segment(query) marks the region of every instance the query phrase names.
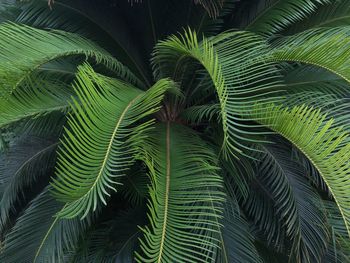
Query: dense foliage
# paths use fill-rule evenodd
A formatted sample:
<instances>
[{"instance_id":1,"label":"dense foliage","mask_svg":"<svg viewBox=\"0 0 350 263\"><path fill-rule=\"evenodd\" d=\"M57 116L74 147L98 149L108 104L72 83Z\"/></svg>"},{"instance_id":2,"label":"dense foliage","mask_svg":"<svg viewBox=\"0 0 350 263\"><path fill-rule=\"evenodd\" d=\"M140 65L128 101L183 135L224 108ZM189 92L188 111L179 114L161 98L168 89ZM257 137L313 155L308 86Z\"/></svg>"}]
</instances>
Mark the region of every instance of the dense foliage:
<instances>
[{"instance_id":1,"label":"dense foliage","mask_svg":"<svg viewBox=\"0 0 350 263\"><path fill-rule=\"evenodd\" d=\"M2 0L0 8L0 261L5 263L36 262L162 262L317 263L350 262L350 131L349 112L350 52L350 0L149 0L129 2L125 0L36 0L20 1Z\"/></svg>"}]
</instances>

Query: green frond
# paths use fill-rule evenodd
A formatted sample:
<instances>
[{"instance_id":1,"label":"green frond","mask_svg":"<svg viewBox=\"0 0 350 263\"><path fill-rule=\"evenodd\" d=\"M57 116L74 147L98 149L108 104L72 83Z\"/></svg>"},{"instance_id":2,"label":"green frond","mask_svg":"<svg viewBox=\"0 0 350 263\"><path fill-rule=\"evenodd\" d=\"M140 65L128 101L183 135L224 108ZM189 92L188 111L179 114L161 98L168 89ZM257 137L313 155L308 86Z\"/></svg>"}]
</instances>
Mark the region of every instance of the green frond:
<instances>
[{"instance_id":1,"label":"green frond","mask_svg":"<svg viewBox=\"0 0 350 263\"><path fill-rule=\"evenodd\" d=\"M85 217L90 210L95 210L99 202L106 204L106 199L112 191L116 191L116 187L120 184L120 178L131 165L136 153L136 144L143 140L143 132L151 128L152 120L138 123L150 115L158 111L165 92L175 87L172 81L162 79L145 92L137 89L123 82L96 74L90 66L86 64L80 67L74 87L78 99L73 99L72 112L69 116L65 134L58 152L57 179L53 178L54 196L68 205L59 213L60 217L72 218L79 215Z\"/></svg>"},{"instance_id":2,"label":"green frond","mask_svg":"<svg viewBox=\"0 0 350 263\"><path fill-rule=\"evenodd\" d=\"M220 222L222 223L221 232L220 230L219 236L221 243L221 247L214 262L221 263L239 262L254 263L261 263L262 261L255 247L254 243L254 239L250 232L249 225L242 216L239 210L238 204L234 201L229 199L226 204L223 218Z\"/></svg>"},{"instance_id":3,"label":"green frond","mask_svg":"<svg viewBox=\"0 0 350 263\"><path fill-rule=\"evenodd\" d=\"M147 175L147 171L142 163L136 162L130 169L125 176L122 181L123 186L121 187L120 192L126 200L128 200L132 206L138 206L144 203L145 200L148 195L148 186L150 183L149 178Z\"/></svg>"},{"instance_id":4,"label":"green frond","mask_svg":"<svg viewBox=\"0 0 350 263\"><path fill-rule=\"evenodd\" d=\"M332 27L348 26L350 22L350 0L337 0L335 1L328 1L328 3L323 5L318 8L316 12L312 13L308 18L297 23L293 24L288 28L287 33L292 34L314 28L327 27L331 28Z\"/></svg>"},{"instance_id":5,"label":"green frond","mask_svg":"<svg viewBox=\"0 0 350 263\"><path fill-rule=\"evenodd\" d=\"M55 142L43 139L27 136L23 136L15 142L14 145L10 145L10 149L0 156L0 179L1 185L0 198L0 235L2 236L6 231L10 219L10 215L16 215L21 212L21 204L25 203L26 198L30 197L35 192L33 189L31 194L27 189L31 189L34 185L39 185L48 181L50 173L53 172L55 157L55 150L57 146Z\"/></svg>"},{"instance_id":6,"label":"green frond","mask_svg":"<svg viewBox=\"0 0 350 263\"><path fill-rule=\"evenodd\" d=\"M82 221L78 219L69 220L59 219L54 215L62 208L63 205L54 200L50 195L48 190L46 189L32 201L30 205L16 222L15 226L5 237L0 256L0 261L9 263L26 262L61 262L66 252L73 249L77 244L78 239L80 235L89 224L87 220Z\"/></svg>"},{"instance_id":7,"label":"green frond","mask_svg":"<svg viewBox=\"0 0 350 263\"><path fill-rule=\"evenodd\" d=\"M270 112L262 112L257 104L250 112L250 116L287 139L302 152L311 161L322 177L330 191L339 209L346 226L349 235L350 237L350 210L349 206L350 202L349 192L350 188L350 164L348 161L350 158L350 143L347 143L347 133L340 127L332 128L333 120L326 121L326 116L319 111L303 106L295 107L291 110L283 108L279 106L271 106Z\"/></svg>"},{"instance_id":8,"label":"green frond","mask_svg":"<svg viewBox=\"0 0 350 263\"><path fill-rule=\"evenodd\" d=\"M258 167L257 175L261 180L262 185L266 188L273 200L274 204L277 209L277 216L282 220L286 227L287 237L291 240L292 244L291 253L290 257L296 260L294 262L319 262L325 253L330 238L325 221L326 218L319 203L320 198L311 186L305 176L305 172L302 166L291 159L291 149L284 147L281 142L278 147L274 146L269 146L263 147L264 154Z\"/></svg>"},{"instance_id":9,"label":"green frond","mask_svg":"<svg viewBox=\"0 0 350 263\"><path fill-rule=\"evenodd\" d=\"M222 217L222 204L226 198L223 192L222 179L217 175L216 158L214 154L194 132L185 127L168 123L157 126L153 133L149 135L149 142L144 148L144 159L150 170L152 185L150 189L149 214L150 225L143 228L144 237L140 240L142 253L136 253L136 262L210 262L214 259L216 250L220 245L220 241L215 237L219 230L216 221Z\"/></svg>"},{"instance_id":10,"label":"green frond","mask_svg":"<svg viewBox=\"0 0 350 263\"><path fill-rule=\"evenodd\" d=\"M286 98L283 104L290 107L306 104L305 105L321 109L325 111L332 108L340 103L342 99L348 95L349 83L337 75L322 68L305 65L300 65L286 71L284 78L286 87Z\"/></svg>"},{"instance_id":11,"label":"green frond","mask_svg":"<svg viewBox=\"0 0 350 263\"><path fill-rule=\"evenodd\" d=\"M221 118L223 127L224 135L223 149L226 154L230 153L235 155L248 148L246 144L255 140L249 137L260 133L245 130L245 128L250 127L246 117L242 118L245 113L247 108L250 108L252 103L259 102L263 104L280 101L279 91L281 87L280 77L278 71L273 64L267 61L271 60L269 48L264 39L252 33L246 32L232 32L224 33L209 39L203 38L199 41L196 32L186 31L184 35L179 37L175 36L171 36L167 40L159 42L154 50L152 62L156 78L168 76L176 77L181 70L187 70L186 66L190 65L191 61L204 67L213 82L221 108Z\"/></svg>"},{"instance_id":12,"label":"green frond","mask_svg":"<svg viewBox=\"0 0 350 263\"><path fill-rule=\"evenodd\" d=\"M69 262L76 263L91 263L95 262L104 263L127 263L134 262L134 251L139 250L138 239L141 235L141 231L138 226L146 224L146 211L145 207L139 207L136 209L132 209L115 214L112 215L112 219L108 220L104 220L97 225L97 224L92 225L81 237L76 251L70 251Z\"/></svg>"},{"instance_id":13,"label":"green frond","mask_svg":"<svg viewBox=\"0 0 350 263\"><path fill-rule=\"evenodd\" d=\"M104 50L92 42L75 34L59 31L46 31L23 25L19 25L12 23L4 23L0 25L0 63L2 66L0 70L0 82L1 88L0 93L1 97L6 97L19 87L32 73L43 65L49 62L60 58L78 55L82 55L104 65L115 72L118 77L132 82L139 85L143 84L123 65Z\"/></svg>"},{"instance_id":14,"label":"green frond","mask_svg":"<svg viewBox=\"0 0 350 263\"><path fill-rule=\"evenodd\" d=\"M273 53L276 61L280 61L297 62L323 68L336 74L350 83L350 63L348 59L350 52L348 45L350 39L349 34L349 28L344 27L330 29L322 28L306 31L289 37L285 37L280 39L274 43L274 48Z\"/></svg>"},{"instance_id":15,"label":"green frond","mask_svg":"<svg viewBox=\"0 0 350 263\"><path fill-rule=\"evenodd\" d=\"M18 88L11 93L6 100L1 101L0 108L0 128L13 124L16 122L28 119L33 119L47 114L56 111L66 112L69 108L70 97L72 96L73 92L66 84L58 80L53 80L45 79L40 76L35 74L32 78L27 80Z\"/></svg>"},{"instance_id":16,"label":"green frond","mask_svg":"<svg viewBox=\"0 0 350 263\"><path fill-rule=\"evenodd\" d=\"M325 207L325 211L327 212L327 222L331 225L330 230L332 235L332 239L330 240L327 253L324 257L322 263L330 262L331 263L336 262L334 263L341 262L348 262L350 259L350 244L348 240L348 234L341 215L338 210L336 204L332 201L327 201L323 200L321 206Z\"/></svg>"},{"instance_id":17,"label":"green frond","mask_svg":"<svg viewBox=\"0 0 350 263\"><path fill-rule=\"evenodd\" d=\"M288 26L296 22L306 18L311 14L315 12L319 6L330 2L330 0L264 0L260 1L256 1L250 9L250 13L248 16L249 18L246 24L245 29L250 31L257 32L261 34L270 35L278 32L284 29Z\"/></svg>"}]
</instances>

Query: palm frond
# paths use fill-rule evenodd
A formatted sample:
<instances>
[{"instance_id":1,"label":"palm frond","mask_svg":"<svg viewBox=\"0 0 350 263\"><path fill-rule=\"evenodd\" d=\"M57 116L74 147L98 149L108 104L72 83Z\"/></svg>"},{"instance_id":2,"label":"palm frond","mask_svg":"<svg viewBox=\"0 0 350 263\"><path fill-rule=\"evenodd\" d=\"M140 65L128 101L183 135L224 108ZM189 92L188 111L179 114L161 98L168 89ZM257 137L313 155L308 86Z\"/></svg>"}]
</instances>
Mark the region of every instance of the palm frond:
<instances>
[{"instance_id":1,"label":"palm frond","mask_svg":"<svg viewBox=\"0 0 350 263\"><path fill-rule=\"evenodd\" d=\"M150 170L152 185L150 190L149 209L149 215L150 225L143 228L144 237L140 240L142 253L136 253L136 262L167 262L171 261L180 262L211 262L214 258L216 249L220 246L219 240L215 237L219 230L216 221L222 217L222 205L224 198L222 180L217 174L216 157L199 137L188 128L169 123L158 125L150 136L150 140L144 148L144 159Z\"/></svg>"},{"instance_id":2,"label":"palm frond","mask_svg":"<svg viewBox=\"0 0 350 263\"><path fill-rule=\"evenodd\" d=\"M112 219L103 221L97 225L92 225L81 238L77 250L71 252L69 258L70 258L69 262L76 263L91 263L95 262L106 263L115 263L113 262L128 263L133 262L134 256L134 251L138 250L138 239L141 235L141 231L138 226L146 224L146 211L145 207L139 207L136 209L131 209L127 211L122 211L119 213L113 215Z\"/></svg>"},{"instance_id":3,"label":"palm frond","mask_svg":"<svg viewBox=\"0 0 350 263\"><path fill-rule=\"evenodd\" d=\"M350 64L348 57L350 53L350 49L348 47L349 39L349 28L345 27L326 29L323 28L306 31L292 36L283 38L275 42L274 56L276 60L281 61L297 62L323 68L336 74L348 82L350 81Z\"/></svg>"},{"instance_id":4,"label":"palm frond","mask_svg":"<svg viewBox=\"0 0 350 263\"><path fill-rule=\"evenodd\" d=\"M142 204L145 200L148 195L148 186L150 183L149 178L147 175L147 169L143 165L138 162L136 162L133 167L131 167L122 181L123 186L120 190L120 192L126 200L128 200L132 206L138 206Z\"/></svg>"},{"instance_id":5,"label":"palm frond","mask_svg":"<svg viewBox=\"0 0 350 263\"><path fill-rule=\"evenodd\" d=\"M327 229L327 225L324 223L326 218L317 202L320 198L308 182L304 174L304 171L300 165L294 161L292 161L291 150L287 148L281 147L280 143L280 147L270 146L263 147L264 155L259 165L258 176L272 197L277 208L277 216L280 216L286 226L287 236L292 240L291 257L297 262L319 262L325 253L330 238Z\"/></svg>"},{"instance_id":6,"label":"palm frond","mask_svg":"<svg viewBox=\"0 0 350 263\"><path fill-rule=\"evenodd\" d=\"M290 110L277 106L271 105L271 111L263 113L258 105L251 110L250 115L262 124L280 134L287 139L302 152L311 161L322 177L330 191L339 209L350 237L350 210L349 208L350 198L348 194L350 187L350 164L348 161L350 157L350 144L346 141L347 133L340 127L332 127L333 120L325 121L326 116L319 111L304 106L296 107Z\"/></svg>"},{"instance_id":7,"label":"palm frond","mask_svg":"<svg viewBox=\"0 0 350 263\"><path fill-rule=\"evenodd\" d=\"M41 194L34 199L21 217L17 221L11 232L6 235L0 256L0 261L9 263L24 262L60 262L64 257L66 251L72 250L76 246L80 235L89 224L88 220L81 221L78 219L69 220L59 219L54 215L64 206L52 198L46 188Z\"/></svg>"},{"instance_id":8,"label":"palm frond","mask_svg":"<svg viewBox=\"0 0 350 263\"><path fill-rule=\"evenodd\" d=\"M130 81L139 85L143 85L127 68L101 48L92 42L77 35L61 31L46 31L23 25L19 25L11 23L4 23L0 25L0 62L3 66L0 70L1 97L6 97L10 94L37 69L46 63L63 57L67 57L77 55L81 55L85 56L105 65L109 68L116 72L117 76L123 79Z\"/></svg>"},{"instance_id":9,"label":"palm frond","mask_svg":"<svg viewBox=\"0 0 350 263\"><path fill-rule=\"evenodd\" d=\"M85 217L90 210L95 210L99 202L106 204L106 197L110 195L110 191L116 191L116 186L121 183L119 179L132 164L136 150L135 145L143 139L142 133L151 127L152 121L148 121L135 125L133 125L159 110L159 105L166 91L175 87L171 81L164 79L158 82L146 92L137 89L123 82L96 74L88 64L80 66L75 85L75 89L78 99L74 99L72 107L72 113L69 118L65 134L58 152L57 179L53 179L54 196L67 204L59 216L70 218L78 215Z\"/></svg>"},{"instance_id":10,"label":"palm frond","mask_svg":"<svg viewBox=\"0 0 350 263\"><path fill-rule=\"evenodd\" d=\"M306 18L311 14L315 12L320 5L330 2L329 0L264 0L262 1L257 1L247 10L250 10L247 15L243 10L243 14L247 17L238 16L244 21L243 25L245 29L251 31L266 35L270 35L278 32L282 30L288 26L296 22Z\"/></svg>"},{"instance_id":11,"label":"palm frond","mask_svg":"<svg viewBox=\"0 0 350 263\"><path fill-rule=\"evenodd\" d=\"M342 217L337 208L336 204L332 201L327 201L323 200L323 203L319 205L326 207L325 208L327 213L327 222L331 225L330 229L332 234L332 238L329 244L327 253L322 260L322 263L330 262L331 263L336 262L334 263L347 262L350 260L350 245L348 241L348 236L346 228L342 219Z\"/></svg>"},{"instance_id":12,"label":"palm frond","mask_svg":"<svg viewBox=\"0 0 350 263\"><path fill-rule=\"evenodd\" d=\"M250 232L249 225L242 216L239 210L238 204L234 201L229 199L225 206L224 216L221 222L223 226L222 227L219 235L221 242L221 249L220 249L215 262L221 262L225 263L234 262L261 263L262 261L255 247L254 243L254 239Z\"/></svg>"},{"instance_id":13,"label":"palm frond","mask_svg":"<svg viewBox=\"0 0 350 263\"><path fill-rule=\"evenodd\" d=\"M73 91L64 83L58 80L51 80L42 78L40 75L35 74L35 75L25 81L20 87L13 91L6 101L2 101L0 105L0 129L5 126L12 125L16 122L22 121L28 119L33 119L47 114L56 111L66 112L69 108L70 97L73 95Z\"/></svg>"},{"instance_id":14,"label":"palm frond","mask_svg":"<svg viewBox=\"0 0 350 263\"><path fill-rule=\"evenodd\" d=\"M297 106L303 104L321 109L325 111L332 108L340 103L342 99L348 95L349 83L337 75L322 68L305 65L299 65L291 69L287 69L284 75L286 90L286 98L284 104L289 107Z\"/></svg>"},{"instance_id":15,"label":"palm frond","mask_svg":"<svg viewBox=\"0 0 350 263\"><path fill-rule=\"evenodd\" d=\"M190 65L191 61L203 66L213 82L219 101L221 109L221 117L224 134L224 140L223 147L224 153L238 154L247 148L247 142L254 141L249 136L258 134L244 129L248 126L247 119L240 116L245 114L245 109L251 107L252 102L259 102L263 104L280 101L280 96L279 91L281 87L280 77L278 72L273 63L267 62L269 58L269 48L264 39L252 33L244 32L234 32L224 33L210 39L203 38L200 43L195 32L186 31L184 35L179 37L173 36L164 41L159 42L156 47L153 54L153 67L156 78L167 76L177 77L181 71L187 70L186 66Z\"/></svg>"},{"instance_id":16,"label":"palm frond","mask_svg":"<svg viewBox=\"0 0 350 263\"><path fill-rule=\"evenodd\" d=\"M55 142L34 137L26 136L22 136L22 138L16 140L9 150L1 156L0 169L1 194L0 195L0 235L3 235L6 231L8 222L13 214L17 215L21 210L21 204L33 195L36 191L28 192L23 192L26 191L35 185L40 185L44 180L44 185L47 183L50 175L53 171L55 156L55 150L57 146Z\"/></svg>"},{"instance_id":17,"label":"palm frond","mask_svg":"<svg viewBox=\"0 0 350 263\"><path fill-rule=\"evenodd\" d=\"M312 13L308 18L292 25L287 29L287 34L292 34L314 28L327 27L333 27L348 26L350 22L350 0L338 0L336 1L329 1L325 4L319 7L316 12Z\"/></svg>"}]
</instances>

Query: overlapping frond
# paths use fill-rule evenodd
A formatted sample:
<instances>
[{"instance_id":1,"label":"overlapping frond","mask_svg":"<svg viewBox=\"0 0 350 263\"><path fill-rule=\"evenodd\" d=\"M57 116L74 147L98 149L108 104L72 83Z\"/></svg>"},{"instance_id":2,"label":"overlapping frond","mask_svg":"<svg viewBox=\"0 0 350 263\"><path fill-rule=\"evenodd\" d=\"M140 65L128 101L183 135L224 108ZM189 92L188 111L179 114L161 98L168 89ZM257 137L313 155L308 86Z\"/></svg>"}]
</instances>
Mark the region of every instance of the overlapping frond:
<instances>
[{"instance_id":1,"label":"overlapping frond","mask_svg":"<svg viewBox=\"0 0 350 263\"><path fill-rule=\"evenodd\" d=\"M217 175L216 157L199 137L192 131L185 127L169 123L158 125L150 136L150 140L144 148L144 158L149 168L152 185L150 190L149 209L149 214L150 225L143 228L144 237L140 240L142 253L136 253L136 261L141 262L210 262L214 259L216 250L220 245L220 241L215 237L219 230L216 221L222 217L222 206L225 196L223 192L222 179Z\"/></svg>"},{"instance_id":2,"label":"overlapping frond","mask_svg":"<svg viewBox=\"0 0 350 263\"><path fill-rule=\"evenodd\" d=\"M85 235L81 238L76 251L70 251L69 262L76 263L91 263L95 262L106 263L128 263L133 262L134 256L134 251L138 249L138 239L141 235L141 231L138 226L145 224L147 219L146 216L146 211L145 207L139 207L136 209L131 209L127 211L123 211L117 214L112 214L112 219L103 221L99 224L93 225L86 231Z\"/></svg>"},{"instance_id":3,"label":"overlapping frond","mask_svg":"<svg viewBox=\"0 0 350 263\"><path fill-rule=\"evenodd\" d=\"M232 32L224 33L210 39L203 38L200 42L195 32L188 31L181 37L173 36L164 41L159 42L156 47L153 56L153 63L155 75L158 78L166 76L172 76L176 78L181 70L185 70L189 63L193 62L198 64L205 68L213 83L218 97L221 109L221 117L224 133L223 150L227 153L236 154L247 148L246 143L253 141L248 135L256 135L256 132L244 130L248 127L254 128L246 123L248 116L242 118L247 108L251 107L252 103L259 102L264 105L271 102L275 102L280 100L278 92L281 87L278 72L273 63L267 62L270 58L268 46L264 39L252 33L244 32Z\"/></svg>"},{"instance_id":4,"label":"overlapping frond","mask_svg":"<svg viewBox=\"0 0 350 263\"><path fill-rule=\"evenodd\" d=\"M327 214L327 222L330 226L330 231L332 235L332 239L330 240L327 253L322 260L322 263L331 262L329 263L344 262L348 262L350 259L350 244L348 240L348 234L340 213L335 203L331 201L323 201L321 206L325 207L325 211Z\"/></svg>"},{"instance_id":5,"label":"overlapping frond","mask_svg":"<svg viewBox=\"0 0 350 263\"><path fill-rule=\"evenodd\" d=\"M64 206L51 197L47 188L31 202L31 204L17 221L11 232L6 235L0 256L1 262L15 263L20 262L61 262L64 258L65 253L77 246L77 240L89 223L88 219L83 221L77 219L69 220L59 219L54 215Z\"/></svg>"},{"instance_id":6,"label":"overlapping frond","mask_svg":"<svg viewBox=\"0 0 350 263\"><path fill-rule=\"evenodd\" d=\"M255 247L254 242L253 236L251 234L248 223L245 220L240 213L238 204L234 201L229 199L225 205L224 218L220 221L222 224L221 230L218 236L220 237L221 247L218 251L217 257L214 262L221 263L239 262L254 263L261 263L262 261Z\"/></svg>"},{"instance_id":7,"label":"overlapping frond","mask_svg":"<svg viewBox=\"0 0 350 263\"><path fill-rule=\"evenodd\" d=\"M290 107L292 106L303 105L303 104L321 109L321 108L325 111L337 105L348 95L349 83L337 75L329 71L322 68L305 65L299 65L298 67L287 70L285 74L286 96L284 104Z\"/></svg>"},{"instance_id":8,"label":"overlapping frond","mask_svg":"<svg viewBox=\"0 0 350 263\"><path fill-rule=\"evenodd\" d=\"M4 23L0 25L0 63L2 66L0 70L0 86L1 84L0 96L5 97L18 87L32 73L41 66L49 62L59 58L77 55L81 55L94 60L98 63L101 63L115 72L118 77L125 79L137 84L142 85L142 83L123 65L109 54L103 49L92 42L75 34L59 31L46 31L33 28L28 26L11 23Z\"/></svg>"},{"instance_id":9,"label":"overlapping frond","mask_svg":"<svg viewBox=\"0 0 350 263\"><path fill-rule=\"evenodd\" d=\"M248 20L245 29L263 34L271 35L280 31L290 25L307 17L311 14L315 12L320 5L330 2L330 0L264 0L262 1L257 1L251 9L249 16L250 20Z\"/></svg>"},{"instance_id":10,"label":"overlapping frond","mask_svg":"<svg viewBox=\"0 0 350 263\"><path fill-rule=\"evenodd\" d=\"M330 238L325 221L326 218L319 205L320 198L308 182L303 169L298 163L292 160L291 151L282 144L278 147L272 146L263 147L264 155L259 165L258 176L275 203L277 210L277 214L285 224L288 238L292 241L291 256L297 262L319 262L324 255Z\"/></svg>"},{"instance_id":11,"label":"overlapping frond","mask_svg":"<svg viewBox=\"0 0 350 263\"><path fill-rule=\"evenodd\" d=\"M349 82L350 82L350 63L348 58L350 54L350 50L348 44L350 39L348 27L330 28L322 28L310 30L288 37L282 38L274 43L275 48L273 52L276 60L281 61L298 62L323 68L332 72Z\"/></svg>"},{"instance_id":12,"label":"overlapping frond","mask_svg":"<svg viewBox=\"0 0 350 263\"><path fill-rule=\"evenodd\" d=\"M30 79L27 79L21 86L12 92L11 96L6 100L1 101L0 108L0 128L10 125L16 122L32 118L33 119L55 111L66 112L69 108L70 97L72 96L73 92L64 82L42 78L39 74Z\"/></svg>"},{"instance_id":13,"label":"overlapping frond","mask_svg":"<svg viewBox=\"0 0 350 263\"><path fill-rule=\"evenodd\" d=\"M265 126L277 132L287 139L301 151L314 165L322 177L329 189L339 209L346 226L349 236L350 234L350 199L349 195L350 185L350 144L346 142L347 134L341 127L332 127L333 120L325 121L326 116L319 111L303 106L295 107L291 110L282 108L279 106L271 106L270 112L262 112L257 104L250 112L250 115Z\"/></svg>"},{"instance_id":14,"label":"overlapping frond","mask_svg":"<svg viewBox=\"0 0 350 263\"><path fill-rule=\"evenodd\" d=\"M55 142L38 138L26 136L24 136L15 142L15 145L11 145L10 149L0 157L0 179L1 185L0 198L0 234L3 235L6 229L6 225L12 213L18 213L21 211L16 211L16 207L20 208L19 204L21 204L27 195L31 195L33 193L25 193L24 191L43 180L45 184L48 180L50 175L53 171L55 156L55 150L57 146Z\"/></svg>"},{"instance_id":15,"label":"overlapping frond","mask_svg":"<svg viewBox=\"0 0 350 263\"><path fill-rule=\"evenodd\" d=\"M299 32L312 28L329 27L348 26L350 22L350 0L338 0L336 1L328 1L328 3L323 5L318 8L316 12L312 13L307 19L291 25L291 27L287 29L287 34Z\"/></svg>"},{"instance_id":16,"label":"overlapping frond","mask_svg":"<svg viewBox=\"0 0 350 263\"><path fill-rule=\"evenodd\" d=\"M142 133L150 128L152 121L141 122L143 119L159 110L159 105L166 91L175 87L171 81L164 79L158 82L146 92L137 89L123 82L96 74L90 66L85 64L79 68L76 82L74 86L78 99L74 99L72 113L69 118L62 144L58 152L57 179L53 179L54 193L55 197L68 204L58 215L69 218L79 215L83 217L91 210L95 210L99 202L106 204L106 199L112 191L116 191L116 186L121 183L119 177L123 175L133 162L136 151L136 144L143 140Z\"/></svg>"},{"instance_id":17,"label":"overlapping frond","mask_svg":"<svg viewBox=\"0 0 350 263\"><path fill-rule=\"evenodd\" d=\"M148 186L150 183L149 178L147 174L147 171L143 165L138 162L136 162L133 167L132 166L123 179L122 183L123 185L120 191L124 198L129 201L132 206L138 206L142 204L145 200L148 194Z\"/></svg>"}]
</instances>

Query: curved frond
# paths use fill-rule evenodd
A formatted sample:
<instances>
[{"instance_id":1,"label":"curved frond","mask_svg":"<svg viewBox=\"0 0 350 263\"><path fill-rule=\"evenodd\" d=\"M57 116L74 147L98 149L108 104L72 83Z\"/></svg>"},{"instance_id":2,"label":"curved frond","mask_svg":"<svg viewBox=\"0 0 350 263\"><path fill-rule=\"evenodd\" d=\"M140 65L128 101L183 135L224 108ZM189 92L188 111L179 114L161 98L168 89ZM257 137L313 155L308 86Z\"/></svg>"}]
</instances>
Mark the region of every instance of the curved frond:
<instances>
[{"instance_id":1,"label":"curved frond","mask_svg":"<svg viewBox=\"0 0 350 263\"><path fill-rule=\"evenodd\" d=\"M277 213L281 218L286 226L287 236L292 242L291 255L289 256L297 261L295 262L319 262L324 255L330 238L327 229L328 226L324 223L326 218L321 209L318 205L320 198L308 182L303 169L299 164L292 160L291 150L280 147L272 146L263 147L264 154L259 165L258 176L274 201L277 209Z\"/></svg>"},{"instance_id":2,"label":"curved frond","mask_svg":"<svg viewBox=\"0 0 350 263\"><path fill-rule=\"evenodd\" d=\"M71 97L73 93L67 85L60 81L46 79L36 74L34 76L24 82L20 87L13 91L11 95L5 100L1 101L0 108L0 128L13 124L16 122L28 119L33 119L47 114L56 111L66 112L69 108L70 97Z\"/></svg>"},{"instance_id":3,"label":"curved frond","mask_svg":"<svg viewBox=\"0 0 350 263\"><path fill-rule=\"evenodd\" d=\"M9 263L26 262L60 262L64 257L66 251L73 249L77 244L78 239L80 235L88 225L88 220L82 221L78 219L68 220L56 218L55 214L61 209L63 205L54 200L50 195L47 189L32 201L30 206L26 209L23 215L19 218L11 231L6 235L0 256L0 261Z\"/></svg>"},{"instance_id":4,"label":"curved frond","mask_svg":"<svg viewBox=\"0 0 350 263\"><path fill-rule=\"evenodd\" d=\"M49 178L50 172L53 172L55 156L55 150L57 146L56 142L33 137L24 136L16 141L7 152L1 155L0 162L0 180L1 184L0 197L0 235L3 235L6 230L8 221L13 213L19 213L20 205L23 201L34 193L24 192L24 191L43 180L46 184Z\"/></svg>"},{"instance_id":5,"label":"curved frond","mask_svg":"<svg viewBox=\"0 0 350 263\"><path fill-rule=\"evenodd\" d=\"M2 66L0 69L0 83L1 87L0 94L1 97L6 97L14 91L32 73L44 64L57 59L77 55L82 55L92 59L98 63L102 63L110 69L116 72L117 76L139 85L143 85L128 69L104 50L92 42L75 34L59 31L46 31L23 25L19 25L11 23L4 23L0 25L0 63Z\"/></svg>"},{"instance_id":6,"label":"curved frond","mask_svg":"<svg viewBox=\"0 0 350 263\"><path fill-rule=\"evenodd\" d=\"M168 123L162 125L158 125L151 136L149 144L144 147L144 159L150 170L152 185L150 190L149 209L149 215L150 225L143 228L144 237L140 241L143 254L137 253L136 258L137 262L210 262L214 259L216 249L220 246L219 240L215 237L219 230L216 221L222 217L222 204L225 198L223 191L222 179L217 175L216 158L201 139L192 131L182 126Z\"/></svg>"},{"instance_id":7,"label":"curved frond","mask_svg":"<svg viewBox=\"0 0 350 263\"><path fill-rule=\"evenodd\" d=\"M139 208L121 212L117 214L113 215L112 219L103 221L97 225L92 225L82 236L76 251L72 251L71 253L69 262L76 263L91 263L95 262L104 263L127 263L134 262L134 251L139 250L138 239L141 235L141 231L138 226L146 223L146 211L145 207L139 207Z\"/></svg>"},{"instance_id":8,"label":"curved frond","mask_svg":"<svg viewBox=\"0 0 350 263\"><path fill-rule=\"evenodd\" d=\"M297 34L293 36L282 38L274 43L275 49L272 51L276 60L281 61L298 62L323 68L332 72L349 82L350 82L350 62L348 58L350 54L349 43L350 39L349 32L349 28L345 27L339 28L323 29L323 28L311 30Z\"/></svg>"},{"instance_id":9,"label":"curved frond","mask_svg":"<svg viewBox=\"0 0 350 263\"><path fill-rule=\"evenodd\" d=\"M247 108L251 107L252 103L260 102L262 104L280 101L279 90L281 87L280 77L278 72L273 63L267 61L271 59L268 46L264 39L255 34L247 32L232 32L224 33L209 39L203 38L199 41L195 32L187 31L182 37L172 36L166 40L158 43L154 51L153 58L154 73L157 78L168 76L176 77L181 70L187 70L186 66L188 66L191 61L204 67L213 82L221 108L221 118L223 127L224 135L223 149L225 153L237 154L248 148L246 144L252 141L250 135L256 135L258 132L247 131L245 128L252 124L247 123L248 116L242 117L245 113Z\"/></svg>"},{"instance_id":10,"label":"curved frond","mask_svg":"<svg viewBox=\"0 0 350 263\"><path fill-rule=\"evenodd\" d=\"M311 14L315 12L320 5L330 2L329 0L264 0L260 1L256 1L251 8L251 12L248 17L247 25L245 27L246 30L257 32L261 34L265 34L270 35L280 31L290 25L307 17Z\"/></svg>"},{"instance_id":11,"label":"curved frond","mask_svg":"<svg viewBox=\"0 0 350 263\"><path fill-rule=\"evenodd\" d=\"M254 239L250 232L249 225L245 220L240 213L239 209L238 204L232 201L233 200L228 200L225 206L224 216L221 222L222 224L221 230L219 235L221 243L221 248L219 251L215 262L220 263L240 262L253 263L263 263L255 247L254 243Z\"/></svg>"},{"instance_id":12,"label":"curved frond","mask_svg":"<svg viewBox=\"0 0 350 263\"><path fill-rule=\"evenodd\" d=\"M350 0L337 0L335 1L328 1L328 3L323 5L318 8L316 12L313 13L308 17L309 18L294 24L289 28L288 27L287 33L294 33L304 31L313 28L327 27L331 27L348 26L350 23Z\"/></svg>"},{"instance_id":13,"label":"curved frond","mask_svg":"<svg viewBox=\"0 0 350 263\"><path fill-rule=\"evenodd\" d=\"M80 67L74 87L78 98L73 100L72 111L69 118L65 134L58 152L57 179L53 178L54 196L68 205L59 213L61 217L71 218L79 215L85 217L90 210L95 210L99 202L106 204L106 199L112 191L116 191L116 187L121 181L117 178L122 176L132 163L136 153L134 145L143 140L142 133L150 128L152 121L136 124L142 119L158 111L165 92L169 89L174 88L174 84L170 81L165 79L159 81L145 93L123 82L96 74L88 64Z\"/></svg>"},{"instance_id":14,"label":"curved frond","mask_svg":"<svg viewBox=\"0 0 350 263\"><path fill-rule=\"evenodd\" d=\"M282 108L279 106L271 106L270 112L262 112L257 104L250 112L250 116L287 139L301 151L314 165L322 177L330 191L339 209L346 226L349 235L350 237L350 198L349 194L350 188L350 143L347 143L347 133L340 127L332 128L333 120L325 121L326 116L322 114L318 111L304 106L295 107L291 110Z\"/></svg>"}]
</instances>

